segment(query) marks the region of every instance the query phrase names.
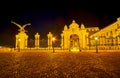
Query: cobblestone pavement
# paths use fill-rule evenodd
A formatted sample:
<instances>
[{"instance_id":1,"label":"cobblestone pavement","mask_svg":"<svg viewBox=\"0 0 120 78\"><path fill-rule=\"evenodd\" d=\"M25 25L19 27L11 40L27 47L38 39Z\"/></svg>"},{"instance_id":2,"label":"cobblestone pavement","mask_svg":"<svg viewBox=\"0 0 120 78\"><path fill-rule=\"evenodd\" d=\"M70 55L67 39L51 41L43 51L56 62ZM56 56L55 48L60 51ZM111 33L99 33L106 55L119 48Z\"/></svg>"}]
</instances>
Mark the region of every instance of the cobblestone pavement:
<instances>
[{"instance_id":1,"label":"cobblestone pavement","mask_svg":"<svg viewBox=\"0 0 120 78\"><path fill-rule=\"evenodd\" d=\"M14 52L9 53L5 52L7 53L0 53L0 78L120 78L120 53L116 52L106 53L97 53L99 54L86 52L72 53L71 52L57 53L33 52Z\"/></svg>"}]
</instances>

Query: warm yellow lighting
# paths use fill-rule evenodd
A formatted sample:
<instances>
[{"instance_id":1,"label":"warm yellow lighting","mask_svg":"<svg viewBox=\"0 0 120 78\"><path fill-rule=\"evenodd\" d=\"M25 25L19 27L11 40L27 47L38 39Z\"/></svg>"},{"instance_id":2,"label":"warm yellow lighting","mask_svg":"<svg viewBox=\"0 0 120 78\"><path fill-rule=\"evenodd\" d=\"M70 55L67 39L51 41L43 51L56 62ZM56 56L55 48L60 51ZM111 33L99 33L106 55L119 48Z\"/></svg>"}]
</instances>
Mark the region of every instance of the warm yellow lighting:
<instances>
[{"instance_id":1,"label":"warm yellow lighting","mask_svg":"<svg viewBox=\"0 0 120 78\"><path fill-rule=\"evenodd\" d=\"M54 36L52 39L54 42L56 40Z\"/></svg>"},{"instance_id":2,"label":"warm yellow lighting","mask_svg":"<svg viewBox=\"0 0 120 78\"><path fill-rule=\"evenodd\" d=\"M70 50L73 52L79 52L79 48L75 47L74 47Z\"/></svg>"},{"instance_id":3,"label":"warm yellow lighting","mask_svg":"<svg viewBox=\"0 0 120 78\"><path fill-rule=\"evenodd\" d=\"M18 41L21 41L21 39L18 39Z\"/></svg>"},{"instance_id":4,"label":"warm yellow lighting","mask_svg":"<svg viewBox=\"0 0 120 78\"><path fill-rule=\"evenodd\" d=\"M98 37L95 37L95 40L98 40Z\"/></svg>"},{"instance_id":5,"label":"warm yellow lighting","mask_svg":"<svg viewBox=\"0 0 120 78\"><path fill-rule=\"evenodd\" d=\"M87 38L89 33L86 31L84 24L82 24L79 26L80 25L76 23L74 19L72 22L68 27L65 25L64 28L61 38L62 38L61 41L62 39L61 44L63 48L69 48L71 52L72 51L76 51L74 52L78 51L76 52L80 51L80 46L82 48L86 48L88 43L88 42Z\"/></svg>"},{"instance_id":6,"label":"warm yellow lighting","mask_svg":"<svg viewBox=\"0 0 120 78\"><path fill-rule=\"evenodd\" d=\"M65 25L63 30L61 34L61 38L60 40L56 37L58 36L53 36L53 35L50 31L47 35L48 39L47 44L49 51L53 48L53 50L57 48L62 48L60 49L64 51L69 50L70 52L74 51L72 52L79 52L88 50L92 51L94 49L95 51L95 48L97 53L99 49L100 50L109 50L110 48L111 52L113 50L120 50L120 45L119 47L120 41L120 25L119 27L120 21L120 16L115 23L111 24L110 25L106 27L101 30L100 31L98 27L87 27L83 25L85 24L78 25L75 21L74 19L71 24L69 26ZM28 42L28 36L25 31L25 27L32 24L28 23L23 25L21 25L13 21L10 22L12 23L19 27L19 31L20 31L16 36L16 42L15 40L16 44L16 48L18 48L18 46L22 49L27 48ZM39 37L40 35L37 33L36 32L35 39L35 49L37 46L37 48L41 47L39 48L43 48L38 45L41 45L39 41L40 40ZM60 46L59 44L60 42ZM57 50L58 52L58 49Z\"/></svg>"}]
</instances>

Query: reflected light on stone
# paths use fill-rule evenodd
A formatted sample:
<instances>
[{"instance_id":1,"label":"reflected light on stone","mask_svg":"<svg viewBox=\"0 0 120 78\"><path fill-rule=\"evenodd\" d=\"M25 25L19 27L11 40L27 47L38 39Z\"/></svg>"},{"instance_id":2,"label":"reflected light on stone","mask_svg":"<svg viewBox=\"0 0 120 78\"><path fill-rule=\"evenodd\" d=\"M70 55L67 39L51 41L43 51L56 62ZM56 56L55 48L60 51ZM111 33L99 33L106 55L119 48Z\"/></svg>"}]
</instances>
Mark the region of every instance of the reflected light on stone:
<instances>
[{"instance_id":1,"label":"reflected light on stone","mask_svg":"<svg viewBox=\"0 0 120 78\"><path fill-rule=\"evenodd\" d=\"M79 48L74 47L70 50L73 52L79 52Z\"/></svg>"}]
</instances>

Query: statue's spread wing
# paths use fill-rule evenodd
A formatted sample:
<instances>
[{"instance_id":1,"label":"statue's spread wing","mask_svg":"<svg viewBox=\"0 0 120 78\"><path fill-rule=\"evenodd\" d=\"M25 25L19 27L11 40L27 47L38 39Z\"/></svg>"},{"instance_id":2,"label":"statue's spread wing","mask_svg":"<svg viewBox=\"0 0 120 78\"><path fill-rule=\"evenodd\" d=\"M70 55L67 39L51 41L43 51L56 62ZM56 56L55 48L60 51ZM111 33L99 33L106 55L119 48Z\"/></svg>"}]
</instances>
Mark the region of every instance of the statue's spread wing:
<instances>
[{"instance_id":1,"label":"statue's spread wing","mask_svg":"<svg viewBox=\"0 0 120 78\"><path fill-rule=\"evenodd\" d=\"M23 25L23 29L24 28L28 25L32 25L30 23L26 23L28 24Z\"/></svg>"},{"instance_id":2,"label":"statue's spread wing","mask_svg":"<svg viewBox=\"0 0 120 78\"><path fill-rule=\"evenodd\" d=\"M23 27L21 25L13 21L10 22L16 25L21 29Z\"/></svg>"}]
</instances>

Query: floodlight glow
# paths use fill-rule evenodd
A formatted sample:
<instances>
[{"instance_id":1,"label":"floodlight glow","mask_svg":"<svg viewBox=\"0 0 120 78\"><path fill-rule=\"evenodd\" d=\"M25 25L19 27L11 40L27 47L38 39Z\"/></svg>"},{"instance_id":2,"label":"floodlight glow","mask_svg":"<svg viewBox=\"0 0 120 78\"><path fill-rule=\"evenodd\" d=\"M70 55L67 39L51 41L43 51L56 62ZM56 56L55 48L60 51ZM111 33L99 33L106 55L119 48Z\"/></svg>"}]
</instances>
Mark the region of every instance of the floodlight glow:
<instances>
[{"instance_id":1,"label":"floodlight glow","mask_svg":"<svg viewBox=\"0 0 120 78\"><path fill-rule=\"evenodd\" d=\"M21 39L18 39L18 41L21 41Z\"/></svg>"},{"instance_id":2,"label":"floodlight glow","mask_svg":"<svg viewBox=\"0 0 120 78\"><path fill-rule=\"evenodd\" d=\"M98 40L98 37L95 37L95 40Z\"/></svg>"},{"instance_id":3,"label":"floodlight glow","mask_svg":"<svg viewBox=\"0 0 120 78\"><path fill-rule=\"evenodd\" d=\"M53 37L52 40L55 41L55 37Z\"/></svg>"}]
</instances>

